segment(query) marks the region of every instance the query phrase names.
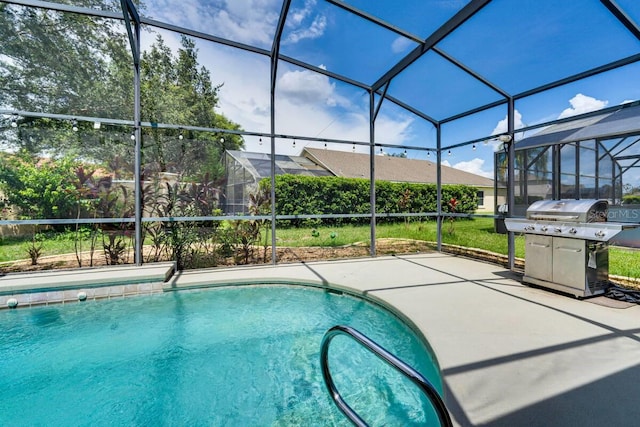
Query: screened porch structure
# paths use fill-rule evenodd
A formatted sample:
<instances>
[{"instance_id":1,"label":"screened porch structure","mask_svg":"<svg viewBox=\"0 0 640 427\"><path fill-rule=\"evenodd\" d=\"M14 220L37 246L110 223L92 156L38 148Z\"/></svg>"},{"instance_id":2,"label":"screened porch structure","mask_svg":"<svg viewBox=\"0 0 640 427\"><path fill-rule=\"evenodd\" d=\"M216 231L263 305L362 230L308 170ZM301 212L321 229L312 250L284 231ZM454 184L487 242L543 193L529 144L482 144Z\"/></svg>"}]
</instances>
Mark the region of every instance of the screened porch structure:
<instances>
[{"instance_id":1,"label":"screened porch structure","mask_svg":"<svg viewBox=\"0 0 640 427\"><path fill-rule=\"evenodd\" d=\"M277 229L274 182L280 156L289 155L294 144L362 152L369 154L371 255L376 255L376 152L432 159L438 166L437 186L440 191L442 164L495 173L504 185L509 215L515 215L536 197L604 197L617 204L627 184L639 188L637 137L616 133L616 116L631 110L618 105L637 106L640 93L640 3L635 0L538 0L382 1L350 0L184 1L87 0L72 1L0 0L0 147L5 157L29 150L39 157L68 152L85 162L100 166L113 181L133 180L132 209L108 214L0 218L1 226L119 223L134 231L135 263L142 264L143 228L146 222L172 223L177 218L162 212L145 213L146 180L151 173L173 173L200 185L205 181L224 193L227 189L217 180L225 149L262 150L272 180L271 213L259 218L270 222L272 259L276 263ZM181 214L179 221L251 220L247 215L215 216L209 204L200 211ZM451 216L438 190L436 211L411 214L435 217L439 223L437 247L441 250L443 221ZM572 102L571 121L560 111L584 92L594 100L589 106ZM583 123L598 127L595 134L574 135L591 127L571 124L582 114ZM509 265L514 266L514 234L508 233ZM189 94L177 102L188 80L199 103ZM532 136L528 135L544 126L559 131ZM167 77L177 82L167 88Z\"/></svg>"},{"instance_id":2,"label":"screened porch structure","mask_svg":"<svg viewBox=\"0 0 640 427\"><path fill-rule=\"evenodd\" d=\"M625 173L640 168L640 147L637 143L640 139L640 104L630 103L621 106L550 126L528 137L523 138L516 144L515 157L514 216L525 216L525 211L530 204L538 200L579 199L607 199L615 207L619 207L623 201L623 177ZM497 183L507 185L507 157L505 151L496 151L496 169Z\"/></svg>"},{"instance_id":3,"label":"screened porch structure","mask_svg":"<svg viewBox=\"0 0 640 427\"><path fill-rule=\"evenodd\" d=\"M271 156L266 154L245 152L236 150L228 150L225 155L226 179L226 191L225 212L232 215L243 214L248 214L249 196L257 191L260 180L271 175ZM318 166L305 157L299 156L293 156L277 155L275 159L276 174L290 174L310 176L331 176L330 172Z\"/></svg>"}]
</instances>

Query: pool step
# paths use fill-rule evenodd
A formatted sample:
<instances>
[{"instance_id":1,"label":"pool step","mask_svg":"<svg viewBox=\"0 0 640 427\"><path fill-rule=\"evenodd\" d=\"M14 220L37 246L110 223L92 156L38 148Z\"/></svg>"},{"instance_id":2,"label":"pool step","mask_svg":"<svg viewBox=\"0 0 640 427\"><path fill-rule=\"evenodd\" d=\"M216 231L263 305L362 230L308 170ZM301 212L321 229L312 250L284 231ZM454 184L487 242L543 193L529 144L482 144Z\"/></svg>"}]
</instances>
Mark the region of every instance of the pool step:
<instances>
[{"instance_id":1,"label":"pool step","mask_svg":"<svg viewBox=\"0 0 640 427\"><path fill-rule=\"evenodd\" d=\"M176 268L175 262L146 264L141 266L131 265L111 266L83 269L48 271L10 274L0 277L0 308L7 308L9 300L14 299L19 306L55 303L81 299L92 299L131 295L143 293L162 292L163 285L173 276Z\"/></svg>"}]
</instances>

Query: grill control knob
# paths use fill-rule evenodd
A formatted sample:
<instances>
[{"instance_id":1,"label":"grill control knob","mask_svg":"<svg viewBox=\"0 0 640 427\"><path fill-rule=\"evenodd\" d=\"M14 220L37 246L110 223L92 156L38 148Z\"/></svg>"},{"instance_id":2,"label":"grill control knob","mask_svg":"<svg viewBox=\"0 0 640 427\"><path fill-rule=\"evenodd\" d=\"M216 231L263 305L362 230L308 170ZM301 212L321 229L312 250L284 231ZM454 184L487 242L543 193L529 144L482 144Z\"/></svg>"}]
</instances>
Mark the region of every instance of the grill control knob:
<instances>
[{"instance_id":1,"label":"grill control knob","mask_svg":"<svg viewBox=\"0 0 640 427\"><path fill-rule=\"evenodd\" d=\"M542 226L541 229L541 231L546 232L548 229L548 227L546 226Z\"/></svg>"},{"instance_id":2,"label":"grill control knob","mask_svg":"<svg viewBox=\"0 0 640 427\"><path fill-rule=\"evenodd\" d=\"M571 228L569 231L570 234L576 234L577 232L578 231L574 228Z\"/></svg>"},{"instance_id":3,"label":"grill control knob","mask_svg":"<svg viewBox=\"0 0 640 427\"><path fill-rule=\"evenodd\" d=\"M597 237L600 237L601 238L605 236L605 232L601 230L600 230L595 233L596 238Z\"/></svg>"},{"instance_id":4,"label":"grill control knob","mask_svg":"<svg viewBox=\"0 0 640 427\"><path fill-rule=\"evenodd\" d=\"M556 227L555 230L555 232L559 233L563 231L562 230L560 227Z\"/></svg>"}]
</instances>

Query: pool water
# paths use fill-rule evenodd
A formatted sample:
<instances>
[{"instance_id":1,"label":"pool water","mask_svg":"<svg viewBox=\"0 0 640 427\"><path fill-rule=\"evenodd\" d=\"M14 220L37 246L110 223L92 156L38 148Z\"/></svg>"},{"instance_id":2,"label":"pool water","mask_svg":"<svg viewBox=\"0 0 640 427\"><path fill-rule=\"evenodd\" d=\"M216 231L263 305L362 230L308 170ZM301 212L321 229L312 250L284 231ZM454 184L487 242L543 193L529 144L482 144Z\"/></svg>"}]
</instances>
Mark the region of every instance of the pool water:
<instances>
[{"instance_id":1,"label":"pool water","mask_svg":"<svg viewBox=\"0 0 640 427\"><path fill-rule=\"evenodd\" d=\"M241 286L166 293L115 300L0 311L0 425L91 426L109 425L128 426L312 426L350 425L331 400L322 379L319 357L321 338L329 328L337 324L351 325L380 344L420 372L441 391L442 387L436 362L431 353L403 322L379 306L354 297L303 286ZM439 424L430 404L414 385L347 337L338 336L331 343L329 363L337 386L348 403L371 425L403 425Z\"/></svg>"}]
</instances>

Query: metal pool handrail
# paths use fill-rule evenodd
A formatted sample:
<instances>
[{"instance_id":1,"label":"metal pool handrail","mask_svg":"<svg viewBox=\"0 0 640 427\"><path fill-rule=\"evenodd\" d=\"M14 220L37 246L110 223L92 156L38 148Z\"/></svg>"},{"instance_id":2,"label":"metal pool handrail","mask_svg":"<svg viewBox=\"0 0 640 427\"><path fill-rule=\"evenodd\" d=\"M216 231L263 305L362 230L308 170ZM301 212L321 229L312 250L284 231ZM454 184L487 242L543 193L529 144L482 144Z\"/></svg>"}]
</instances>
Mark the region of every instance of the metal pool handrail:
<instances>
[{"instance_id":1,"label":"metal pool handrail","mask_svg":"<svg viewBox=\"0 0 640 427\"><path fill-rule=\"evenodd\" d=\"M346 335L352 338L379 358L397 370L419 387L432 403L440 420L440 425L448 427L452 427L452 422L446 406L436 390L428 381L424 376L369 338L352 327L341 325L336 325L328 330L322 338L320 359L323 378L330 394L332 398L338 407L350 420L355 425L359 427L368 427L368 425L344 400L338 391L331 375L328 364L328 356L329 344L334 337L341 334Z\"/></svg>"}]
</instances>

